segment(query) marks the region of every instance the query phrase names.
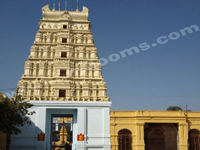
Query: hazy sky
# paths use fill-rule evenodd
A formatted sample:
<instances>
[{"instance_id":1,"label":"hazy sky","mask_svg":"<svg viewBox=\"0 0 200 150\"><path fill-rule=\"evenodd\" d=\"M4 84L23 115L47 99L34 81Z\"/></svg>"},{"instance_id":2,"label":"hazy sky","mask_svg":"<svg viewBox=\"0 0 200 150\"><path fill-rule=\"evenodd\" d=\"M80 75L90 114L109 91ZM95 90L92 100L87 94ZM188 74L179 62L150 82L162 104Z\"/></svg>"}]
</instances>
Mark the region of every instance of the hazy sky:
<instances>
[{"instance_id":1,"label":"hazy sky","mask_svg":"<svg viewBox=\"0 0 200 150\"><path fill-rule=\"evenodd\" d=\"M92 25L92 32L94 36L95 46L97 47L99 58L104 58L108 60L108 64L102 67L102 73L108 88L108 95L112 102L111 110L165 110L168 106L177 105L185 109L186 103L191 111L200 111L200 31L193 30L193 33L183 36L181 29L195 25L200 28L200 0L86 0L79 0L79 8L82 12L82 6L88 7L90 11L89 19ZM1 4L0 14L1 18L0 27L0 91L4 93L12 91L2 89L14 89L21 77L24 71L24 64L30 52L30 48L34 41L36 32L38 31L38 23L42 17L41 7L49 3L51 10L53 5L53 0L24 0L8 1L0 0ZM131 55L126 54L126 58L122 58L121 52L132 47L139 49ZM71 1L68 0L68 10L71 10ZM61 0L61 5L64 9L64 0ZM74 10L77 2L74 0ZM56 8L57 4L58 0L56 0Z\"/></svg>"}]
</instances>

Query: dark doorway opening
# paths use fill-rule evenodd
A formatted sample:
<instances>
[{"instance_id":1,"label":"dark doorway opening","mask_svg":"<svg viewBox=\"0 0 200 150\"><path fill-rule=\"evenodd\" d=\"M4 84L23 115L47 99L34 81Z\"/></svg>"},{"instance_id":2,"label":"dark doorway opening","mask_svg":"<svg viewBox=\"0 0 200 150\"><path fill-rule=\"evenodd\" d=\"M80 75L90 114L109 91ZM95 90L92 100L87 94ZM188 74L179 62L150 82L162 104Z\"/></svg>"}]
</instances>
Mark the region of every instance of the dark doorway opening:
<instances>
[{"instance_id":1,"label":"dark doorway opening","mask_svg":"<svg viewBox=\"0 0 200 150\"><path fill-rule=\"evenodd\" d=\"M196 129L193 129L189 131L189 150L200 150L200 131Z\"/></svg>"},{"instance_id":2,"label":"dark doorway opening","mask_svg":"<svg viewBox=\"0 0 200 150\"><path fill-rule=\"evenodd\" d=\"M144 127L144 134L145 146L145 150L178 150L178 124L168 123L146 123Z\"/></svg>"},{"instance_id":3,"label":"dark doorway opening","mask_svg":"<svg viewBox=\"0 0 200 150\"><path fill-rule=\"evenodd\" d=\"M73 115L71 114L52 114L51 117L51 150L63 149L64 150L72 150L73 136Z\"/></svg>"},{"instance_id":4,"label":"dark doorway opening","mask_svg":"<svg viewBox=\"0 0 200 150\"><path fill-rule=\"evenodd\" d=\"M119 146L118 144L118 150L132 150L132 135L131 131L130 131L127 129L123 129L119 131L118 134L118 142Z\"/></svg>"}]
</instances>

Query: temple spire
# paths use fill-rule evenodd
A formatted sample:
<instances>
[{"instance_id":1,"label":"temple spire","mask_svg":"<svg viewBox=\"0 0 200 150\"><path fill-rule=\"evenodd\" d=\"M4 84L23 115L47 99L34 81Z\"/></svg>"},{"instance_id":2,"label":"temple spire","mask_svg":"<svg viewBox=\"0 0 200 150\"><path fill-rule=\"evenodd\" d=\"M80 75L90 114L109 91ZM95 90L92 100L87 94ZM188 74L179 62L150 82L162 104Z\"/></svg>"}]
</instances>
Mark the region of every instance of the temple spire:
<instances>
[{"instance_id":1,"label":"temple spire","mask_svg":"<svg viewBox=\"0 0 200 150\"><path fill-rule=\"evenodd\" d=\"M80 14L79 10L75 12L67 11L62 7L63 11L59 11L57 6L62 0L55 0L57 9L55 11L51 11L48 4L42 8L43 18L39 23L40 27L35 37L34 43L30 50L30 58L25 63L24 74L18 84L20 94L22 94L22 98L27 100L58 101L108 101L106 84L103 80L101 73L101 65L99 61L96 48L94 44L94 40L90 28L91 24L88 24L88 18L89 10L85 7L82 8L84 9ZM76 55L71 56L71 50L76 51ZM64 0L63 4L70 1ZM71 41L71 37L75 37L75 39ZM69 32L67 30L69 29L74 29ZM86 50L88 54L84 54ZM80 25L80 19L82 25Z\"/></svg>"}]
</instances>

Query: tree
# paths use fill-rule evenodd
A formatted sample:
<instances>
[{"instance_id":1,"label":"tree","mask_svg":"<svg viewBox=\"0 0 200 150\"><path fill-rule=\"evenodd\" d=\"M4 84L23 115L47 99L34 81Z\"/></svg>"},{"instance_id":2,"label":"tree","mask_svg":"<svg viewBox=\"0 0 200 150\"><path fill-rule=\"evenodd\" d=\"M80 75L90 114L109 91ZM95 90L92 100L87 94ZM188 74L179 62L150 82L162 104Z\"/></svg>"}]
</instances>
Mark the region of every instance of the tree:
<instances>
[{"instance_id":1,"label":"tree","mask_svg":"<svg viewBox=\"0 0 200 150\"><path fill-rule=\"evenodd\" d=\"M28 109L32 107L33 105L21 99L21 96L16 96L14 100L14 98L10 99L7 97L0 97L0 119L1 117L0 126L0 132L6 133L7 134L6 145L6 150L9 150L9 148L11 140L11 135L13 134L17 135L22 133L22 132L19 128L19 127L23 127L26 124L31 124L31 121L30 121L28 116L26 115L32 115L36 112L33 111L31 112L30 113Z\"/></svg>"},{"instance_id":2,"label":"tree","mask_svg":"<svg viewBox=\"0 0 200 150\"><path fill-rule=\"evenodd\" d=\"M178 110L182 111L182 108L178 106L169 106L167 109L167 111L180 111Z\"/></svg>"},{"instance_id":3,"label":"tree","mask_svg":"<svg viewBox=\"0 0 200 150\"><path fill-rule=\"evenodd\" d=\"M3 95L0 91L0 98L4 96Z\"/></svg>"}]
</instances>

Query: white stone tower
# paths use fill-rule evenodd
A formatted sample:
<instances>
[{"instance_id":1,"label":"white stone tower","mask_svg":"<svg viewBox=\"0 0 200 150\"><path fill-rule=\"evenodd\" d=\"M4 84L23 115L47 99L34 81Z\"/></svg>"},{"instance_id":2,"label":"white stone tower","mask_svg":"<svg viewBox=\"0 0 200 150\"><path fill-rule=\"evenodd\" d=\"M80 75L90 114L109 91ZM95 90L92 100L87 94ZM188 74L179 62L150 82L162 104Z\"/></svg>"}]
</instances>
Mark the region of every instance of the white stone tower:
<instances>
[{"instance_id":1,"label":"white stone tower","mask_svg":"<svg viewBox=\"0 0 200 150\"><path fill-rule=\"evenodd\" d=\"M42 8L43 19L40 20L39 25L39 29L36 35L34 43L31 48L29 57L25 64L24 74L18 84L18 92L24 100L28 100L35 105L32 109L37 113L31 117L32 125L23 128L23 134L13 138L12 140L11 149L28 149L47 150L51 149L51 125L52 116L56 116L73 117L73 142L72 149L97 149L101 148L106 150L110 149L109 118L109 112L111 104L107 95L107 87L101 74L101 65L99 61L96 48L94 44L93 36L90 29L91 25L88 19L89 10L84 6L82 12L77 11L62 11L50 10L48 4ZM44 132L45 136L45 142L37 141L37 135ZM77 135L82 134L85 136L84 141L77 141Z\"/></svg>"},{"instance_id":2,"label":"white stone tower","mask_svg":"<svg viewBox=\"0 0 200 150\"><path fill-rule=\"evenodd\" d=\"M102 76L101 75L101 65L98 59L97 50L94 45L93 36L90 29L91 27L90 21L88 21L89 10L84 6L82 12L54 11L56 10L50 11L48 5L42 8L43 15L43 19L41 19L39 24L40 28L36 35L35 41L30 51L30 55L26 61L24 74L18 84L19 89L18 91L24 99L28 100L51 101L109 101L109 99L106 95L107 88Z\"/></svg>"}]
</instances>

